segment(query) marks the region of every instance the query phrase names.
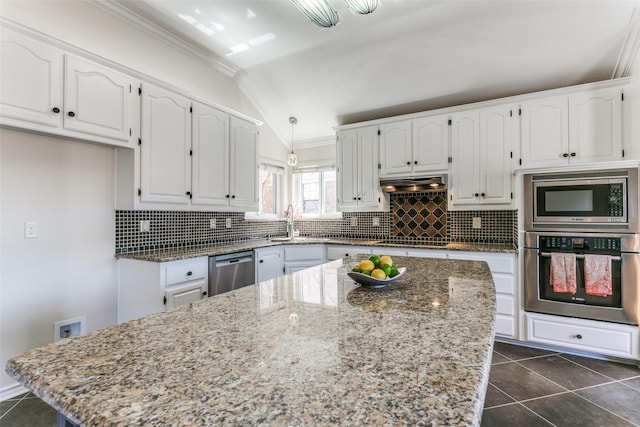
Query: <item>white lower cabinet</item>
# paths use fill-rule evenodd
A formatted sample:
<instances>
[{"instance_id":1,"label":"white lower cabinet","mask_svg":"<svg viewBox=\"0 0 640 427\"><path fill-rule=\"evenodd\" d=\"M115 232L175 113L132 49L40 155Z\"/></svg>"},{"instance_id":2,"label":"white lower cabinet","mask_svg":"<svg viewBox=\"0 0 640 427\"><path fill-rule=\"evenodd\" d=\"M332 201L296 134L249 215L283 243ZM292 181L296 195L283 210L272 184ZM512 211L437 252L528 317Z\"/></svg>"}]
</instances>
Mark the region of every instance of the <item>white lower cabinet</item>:
<instances>
[{"instance_id":1,"label":"white lower cabinet","mask_svg":"<svg viewBox=\"0 0 640 427\"><path fill-rule=\"evenodd\" d=\"M283 251L281 246L277 246L273 247L268 247L255 249L255 265L256 271L255 282L258 283L276 278L280 276L284 273Z\"/></svg>"},{"instance_id":2,"label":"white lower cabinet","mask_svg":"<svg viewBox=\"0 0 640 427\"><path fill-rule=\"evenodd\" d=\"M327 262L332 261L346 257L352 257L356 256L360 254L365 254L370 255L372 252L370 247L357 246L339 245L326 245L326 258Z\"/></svg>"},{"instance_id":3,"label":"white lower cabinet","mask_svg":"<svg viewBox=\"0 0 640 427\"><path fill-rule=\"evenodd\" d=\"M156 262L136 260L122 258L118 260L118 322L121 323L151 314L165 311L181 305L186 304L206 298L208 285L208 256L167 262Z\"/></svg>"},{"instance_id":4,"label":"white lower cabinet","mask_svg":"<svg viewBox=\"0 0 640 427\"><path fill-rule=\"evenodd\" d=\"M324 245L320 244L312 244L308 245L286 245L283 247L284 255L284 273L288 274L321 264L324 262Z\"/></svg>"},{"instance_id":5,"label":"white lower cabinet","mask_svg":"<svg viewBox=\"0 0 640 427\"><path fill-rule=\"evenodd\" d=\"M589 352L625 358L639 359L639 330L637 326L632 326L596 321L539 314L535 313L526 313L525 317L527 321L527 340L552 345L556 345Z\"/></svg>"}]
</instances>

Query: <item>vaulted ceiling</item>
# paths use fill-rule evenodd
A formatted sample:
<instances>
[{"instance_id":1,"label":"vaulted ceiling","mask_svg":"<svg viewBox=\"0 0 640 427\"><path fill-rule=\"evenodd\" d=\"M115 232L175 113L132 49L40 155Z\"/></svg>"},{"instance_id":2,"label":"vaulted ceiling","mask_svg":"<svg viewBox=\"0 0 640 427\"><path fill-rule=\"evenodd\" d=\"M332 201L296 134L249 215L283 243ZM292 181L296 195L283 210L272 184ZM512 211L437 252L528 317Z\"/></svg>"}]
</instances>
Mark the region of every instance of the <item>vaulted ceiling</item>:
<instances>
[{"instance_id":1,"label":"vaulted ceiling","mask_svg":"<svg viewBox=\"0 0 640 427\"><path fill-rule=\"evenodd\" d=\"M341 16L341 22L333 28L321 28L313 24L288 0L102 0L103 6L117 8L187 44L193 53L207 59L213 66L234 77L241 88L263 113L266 121L287 144L292 137L288 116L296 116L299 122L295 129L295 141L333 140L333 126L360 121L624 76L635 56L638 44L639 1L615 0L470 0L380 0L380 6L370 15L353 15L342 0L329 0Z\"/></svg>"}]
</instances>

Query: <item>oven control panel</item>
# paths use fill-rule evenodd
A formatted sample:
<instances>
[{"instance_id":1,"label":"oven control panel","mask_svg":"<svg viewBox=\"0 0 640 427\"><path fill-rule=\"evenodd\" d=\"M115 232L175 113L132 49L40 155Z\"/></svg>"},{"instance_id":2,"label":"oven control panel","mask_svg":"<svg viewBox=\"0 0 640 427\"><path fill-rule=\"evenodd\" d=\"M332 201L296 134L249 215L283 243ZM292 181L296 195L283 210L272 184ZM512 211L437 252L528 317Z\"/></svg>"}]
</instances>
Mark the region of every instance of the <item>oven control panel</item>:
<instances>
[{"instance_id":1,"label":"oven control panel","mask_svg":"<svg viewBox=\"0 0 640 427\"><path fill-rule=\"evenodd\" d=\"M539 236L539 249L542 251L564 250L569 251L575 250L592 251L621 251L621 238L599 237L584 237L562 236Z\"/></svg>"}]
</instances>

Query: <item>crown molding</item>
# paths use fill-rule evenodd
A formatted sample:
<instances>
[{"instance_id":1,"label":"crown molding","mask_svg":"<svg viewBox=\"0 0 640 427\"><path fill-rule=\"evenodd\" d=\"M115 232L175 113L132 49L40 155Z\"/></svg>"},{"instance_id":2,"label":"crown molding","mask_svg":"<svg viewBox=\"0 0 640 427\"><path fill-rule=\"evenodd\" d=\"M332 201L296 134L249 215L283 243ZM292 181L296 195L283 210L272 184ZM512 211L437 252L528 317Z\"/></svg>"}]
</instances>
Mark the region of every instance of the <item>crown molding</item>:
<instances>
[{"instance_id":1,"label":"crown molding","mask_svg":"<svg viewBox=\"0 0 640 427\"><path fill-rule=\"evenodd\" d=\"M321 137L297 141L295 143L296 149L301 149L317 147L328 146L335 146L336 138L335 134L330 136Z\"/></svg>"},{"instance_id":2,"label":"crown molding","mask_svg":"<svg viewBox=\"0 0 640 427\"><path fill-rule=\"evenodd\" d=\"M638 11L638 7L634 7L627 29L625 39L612 75L612 78L626 77L630 76L632 67L640 48L640 12Z\"/></svg>"},{"instance_id":3,"label":"crown molding","mask_svg":"<svg viewBox=\"0 0 640 427\"><path fill-rule=\"evenodd\" d=\"M210 53L202 49L197 48L192 44L180 38L158 25L137 14L112 0L85 0L89 3L105 11L127 23L166 43L203 61L217 70L230 77L235 77L237 70L222 62Z\"/></svg>"}]
</instances>

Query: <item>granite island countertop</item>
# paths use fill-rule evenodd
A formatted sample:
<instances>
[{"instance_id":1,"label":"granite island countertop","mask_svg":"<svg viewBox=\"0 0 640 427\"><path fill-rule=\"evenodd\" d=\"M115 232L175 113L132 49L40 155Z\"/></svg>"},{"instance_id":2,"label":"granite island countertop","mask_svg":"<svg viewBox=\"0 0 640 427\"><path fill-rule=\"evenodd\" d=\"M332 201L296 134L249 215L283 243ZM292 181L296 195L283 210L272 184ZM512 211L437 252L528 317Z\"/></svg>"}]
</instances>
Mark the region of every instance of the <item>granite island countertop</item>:
<instances>
[{"instance_id":1,"label":"granite island countertop","mask_svg":"<svg viewBox=\"0 0 640 427\"><path fill-rule=\"evenodd\" d=\"M476 243L451 242L442 245L428 244L413 244L376 239L357 239L330 237L297 237L286 241L278 239L250 239L226 242L218 244L205 246L173 248L116 254L116 257L154 262L165 262L204 256L215 256L253 250L258 248L283 245L310 244L320 244L366 246L386 248L424 249L481 252L517 253L517 249L513 245Z\"/></svg>"},{"instance_id":2,"label":"granite island countertop","mask_svg":"<svg viewBox=\"0 0 640 427\"><path fill-rule=\"evenodd\" d=\"M479 426L489 373L494 334L495 296L491 274L485 262L399 257L393 257L397 265L408 267L405 275L386 288L377 290L362 288L346 276L348 258L332 262L159 313L28 351L7 361L6 372L76 424L98 426L319 425L386 425Z\"/></svg>"}]
</instances>

